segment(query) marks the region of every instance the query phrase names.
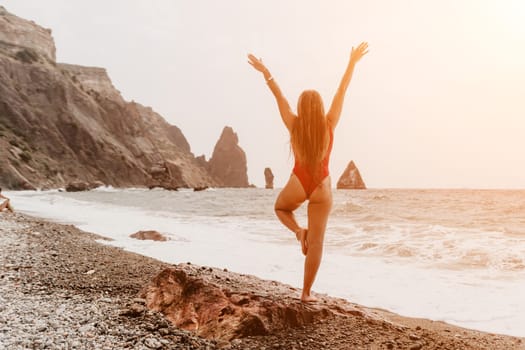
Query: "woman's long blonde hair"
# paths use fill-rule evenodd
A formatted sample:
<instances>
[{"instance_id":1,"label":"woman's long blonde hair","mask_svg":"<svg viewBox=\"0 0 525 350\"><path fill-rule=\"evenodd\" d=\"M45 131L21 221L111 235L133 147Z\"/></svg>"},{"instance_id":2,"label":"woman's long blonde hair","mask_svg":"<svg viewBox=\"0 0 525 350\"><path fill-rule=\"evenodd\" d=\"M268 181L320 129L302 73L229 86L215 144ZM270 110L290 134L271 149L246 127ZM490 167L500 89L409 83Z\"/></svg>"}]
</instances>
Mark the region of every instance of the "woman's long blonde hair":
<instances>
[{"instance_id":1,"label":"woman's long blonde hair","mask_svg":"<svg viewBox=\"0 0 525 350\"><path fill-rule=\"evenodd\" d=\"M321 163L325 156L329 145L330 138L323 105L322 99L319 93L314 90L306 90L299 96L297 111L298 116L294 123L291 133L291 144L296 160L304 167L315 177L318 175Z\"/></svg>"}]
</instances>

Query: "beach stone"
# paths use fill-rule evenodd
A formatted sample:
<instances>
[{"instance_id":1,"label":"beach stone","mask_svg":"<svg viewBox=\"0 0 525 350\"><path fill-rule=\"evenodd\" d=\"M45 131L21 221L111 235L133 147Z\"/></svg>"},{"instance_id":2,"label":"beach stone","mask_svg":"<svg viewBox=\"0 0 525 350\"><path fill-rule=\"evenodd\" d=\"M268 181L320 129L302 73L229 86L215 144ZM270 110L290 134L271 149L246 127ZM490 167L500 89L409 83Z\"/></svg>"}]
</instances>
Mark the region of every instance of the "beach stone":
<instances>
[{"instance_id":1,"label":"beach stone","mask_svg":"<svg viewBox=\"0 0 525 350\"><path fill-rule=\"evenodd\" d=\"M87 182L78 181L74 182L68 183L65 189L68 192L75 192L88 191L90 188L89 184Z\"/></svg>"},{"instance_id":2,"label":"beach stone","mask_svg":"<svg viewBox=\"0 0 525 350\"><path fill-rule=\"evenodd\" d=\"M168 239L167 237L157 231L151 230L145 230L143 231L139 231L130 235L131 238L133 238L141 240L146 240L163 241L167 241Z\"/></svg>"},{"instance_id":3,"label":"beach stone","mask_svg":"<svg viewBox=\"0 0 525 350\"><path fill-rule=\"evenodd\" d=\"M153 349L158 349L162 347L163 346L162 344L158 339L154 338L146 338L144 341L144 343L148 348Z\"/></svg>"}]
</instances>

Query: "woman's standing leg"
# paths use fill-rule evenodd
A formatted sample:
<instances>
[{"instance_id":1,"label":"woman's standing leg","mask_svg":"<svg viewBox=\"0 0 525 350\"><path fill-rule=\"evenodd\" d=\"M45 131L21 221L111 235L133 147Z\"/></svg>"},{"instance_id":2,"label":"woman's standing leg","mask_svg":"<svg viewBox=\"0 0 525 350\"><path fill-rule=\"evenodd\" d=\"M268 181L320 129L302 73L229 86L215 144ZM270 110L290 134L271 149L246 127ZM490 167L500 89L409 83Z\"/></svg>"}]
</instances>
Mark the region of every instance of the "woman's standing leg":
<instances>
[{"instance_id":1,"label":"woman's standing leg","mask_svg":"<svg viewBox=\"0 0 525 350\"><path fill-rule=\"evenodd\" d=\"M320 186L316 188L310 197L308 208L308 225L307 246L308 248L305 260L303 289L302 293L301 300L305 302L311 302L317 299L311 295L311 289L321 262L323 250L324 235L328 218L332 205L331 181L328 176Z\"/></svg>"},{"instance_id":2,"label":"woman's standing leg","mask_svg":"<svg viewBox=\"0 0 525 350\"><path fill-rule=\"evenodd\" d=\"M288 182L281 191L275 203L275 212L280 221L289 229L296 234L296 237L301 243L303 254L306 254L306 230L300 227L296 220L295 216L293 212L306 200L306 194L300 182L296 176L292 174Z\"/></svg>"}]
</instances>

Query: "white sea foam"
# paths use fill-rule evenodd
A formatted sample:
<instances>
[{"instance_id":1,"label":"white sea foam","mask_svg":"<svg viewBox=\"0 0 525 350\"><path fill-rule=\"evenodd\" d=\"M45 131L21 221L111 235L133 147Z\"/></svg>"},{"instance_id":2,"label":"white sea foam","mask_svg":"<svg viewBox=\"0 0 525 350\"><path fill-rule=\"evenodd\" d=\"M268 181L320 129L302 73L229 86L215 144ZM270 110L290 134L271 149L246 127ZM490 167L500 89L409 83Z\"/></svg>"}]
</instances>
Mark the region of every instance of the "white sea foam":
<instances>
[{"instance_id":1,"label":"white sea foam","mask_svg":"<svg viewBox=\"0 0 525 350\"><path fill-rule=\"evenodd\" d=\"M525 191L459 191L373 190L368 191L336 191L334 198L334 208L326 235L326 253L313 289L369 306L385 308L408 316L431 318L482 330L525 337L525 237L518 228L525 222L523 212L515 209L525 206ZM110 244L173 263L190 261L199 264L215 266L285 282L298 287L302 285L303 258L293 235L285 230L273 214L273 203L278 192L258 189L220 189L198 192L171 192L160 190L100 188L92 192L68 193L55 191L7 193L17 210L62 222L72 223L85 230L98 233L114 239ZM129 238L129 234L145 229L153 229L164 233L171 239L167 242L140 241ZM299 222L306 223L304 206L297 213Z\"/></svg>"}]
</instances>

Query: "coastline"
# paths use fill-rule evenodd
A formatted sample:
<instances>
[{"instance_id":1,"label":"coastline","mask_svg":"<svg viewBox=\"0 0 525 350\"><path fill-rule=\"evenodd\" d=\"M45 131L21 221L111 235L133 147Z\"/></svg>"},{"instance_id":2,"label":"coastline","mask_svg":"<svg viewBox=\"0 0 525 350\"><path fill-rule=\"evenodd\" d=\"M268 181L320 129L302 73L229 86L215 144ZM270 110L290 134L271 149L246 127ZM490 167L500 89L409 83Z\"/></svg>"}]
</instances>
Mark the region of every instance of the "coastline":
<instances>
[{"instance_id":1,"label":"coastline","mask_svg":"<svg viewBox=\"0 0 525 350\"><path fill-rule=\"evenodd\" d=\"M138 297L141 290L163 269L174 266L160 261L96 242L104 237L81 231L73 226L55 223L19 214L2 213L0 218L1 292L0 344L12 349L37 348L109 348L200 349L231 348L240 349L444 349L525 349L525 339L470 330L440 322L404 317L384 310L372 309L323 295L328 307L352 307L360 312L331 316L300 327L291 327L263 336L253 336L236 339L231 342L208 340L172 326L160 313L146 310L145 301ZM215 281L219 286L231 288L225 281L237 281L239 275L219 269L198 269L197 276L205 280L210 272L222 271L220 275L229 277ZM255 289L265 288L279 294L284 285L248 276ZM236 288L250 288L238 284Z\"/></svg>"}]
</instances>

